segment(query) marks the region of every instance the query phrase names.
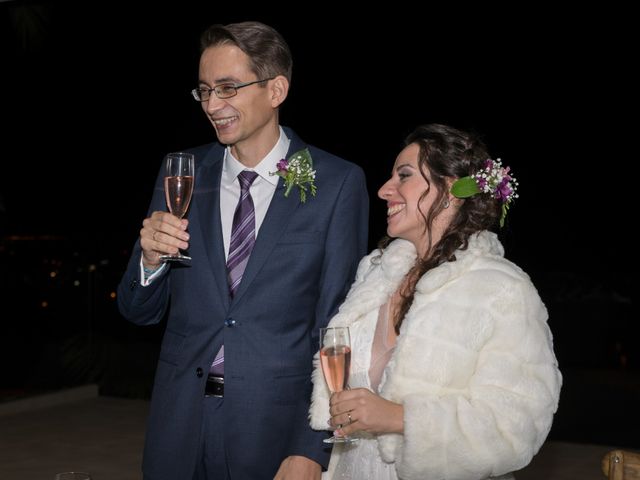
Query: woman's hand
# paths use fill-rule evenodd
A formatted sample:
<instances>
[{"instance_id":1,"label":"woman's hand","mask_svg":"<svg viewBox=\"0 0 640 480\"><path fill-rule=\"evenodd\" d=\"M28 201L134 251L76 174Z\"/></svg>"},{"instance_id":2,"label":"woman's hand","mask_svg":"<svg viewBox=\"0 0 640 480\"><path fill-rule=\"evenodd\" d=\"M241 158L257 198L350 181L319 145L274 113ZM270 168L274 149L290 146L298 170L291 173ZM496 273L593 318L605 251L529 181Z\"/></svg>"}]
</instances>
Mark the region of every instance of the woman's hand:
<instances>
[{"instance_id":1,"label":"woman's hand","mask_svg":"<svg viewBox=\"0 0 640 480\"><path fill-rule=\"evenodd\" d=\"M403 433L404 429L403 419L404 415L403 405L385 399L364 388L359 388L331 394L330 402L330 426L336 430L336 434L340 436L349 435L358 431L364 431L372 434L391 433Z\"/></svg>"}]
</instances>

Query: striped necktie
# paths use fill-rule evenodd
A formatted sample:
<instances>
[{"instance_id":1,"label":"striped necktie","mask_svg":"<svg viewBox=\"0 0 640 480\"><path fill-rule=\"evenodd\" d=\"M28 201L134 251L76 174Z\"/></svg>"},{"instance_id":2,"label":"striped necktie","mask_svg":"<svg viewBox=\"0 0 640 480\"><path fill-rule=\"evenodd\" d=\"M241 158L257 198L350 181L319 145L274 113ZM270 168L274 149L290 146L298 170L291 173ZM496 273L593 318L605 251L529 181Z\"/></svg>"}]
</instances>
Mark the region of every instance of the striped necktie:
<instances>
[{"instance_id":1,"label":"striped necktie","mask_svg":"<svg viewBox=\"0 0 640 480\"><path fill-rule=\"evenodd\" d=\"M250 192L250 188L253 182L257 178L258 174L252 171L245 170L238 175L241 191L239 200L234 213L228 258L227 259L227 273L230 296L233 298L239 286L255 242L255 213L253 201ZM224 375L224 346L222 346L211 366L210 373L217 376Z\"/></svg>"}]
</instances>

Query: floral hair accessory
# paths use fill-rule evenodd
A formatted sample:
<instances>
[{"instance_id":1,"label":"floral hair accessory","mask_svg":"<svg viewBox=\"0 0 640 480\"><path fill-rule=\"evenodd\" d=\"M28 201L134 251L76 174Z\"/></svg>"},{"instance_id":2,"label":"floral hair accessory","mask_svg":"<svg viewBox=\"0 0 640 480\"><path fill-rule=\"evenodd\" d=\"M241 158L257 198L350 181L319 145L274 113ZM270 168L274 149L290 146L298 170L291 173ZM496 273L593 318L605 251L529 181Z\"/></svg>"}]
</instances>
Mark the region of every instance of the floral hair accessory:
<instances>
[{"instance_id":1,"label":"floral hair accessory","mask_svg":"<svg viewBox=\"0 0 640 480\"><path fill-rule=\"evenodd\" d=\"M479 193L489 193L502 203L502 211L499 224L503 227L506 215L511 202L520 196L516 193L518 183L515 178L510 173L510 167L503 167L500 159L493 160L488 158L483 169L470 176L460 178L454 182L450 190L453 195L458 198L467 198Z\"/></svg>"},{"instance_id":2,"label":"floral hair accessory","mask_svg":"<svg viewBox=\"0 0 640 480\"><path fill-rule=\"evenodd\" d=\"M312 196L316 196L316 187L314 183L316 172L313 168L313 163L311 155L307 147L292 154L288 160L284 159L280 160L277 164L277 172L269 172L270 175L278 175L283 178L286 189L284 194L287 198L293 186L297 186L300 193L300 200L303 204L306 200L307 190L308 188Z\"/></svg>"}]
</instances>

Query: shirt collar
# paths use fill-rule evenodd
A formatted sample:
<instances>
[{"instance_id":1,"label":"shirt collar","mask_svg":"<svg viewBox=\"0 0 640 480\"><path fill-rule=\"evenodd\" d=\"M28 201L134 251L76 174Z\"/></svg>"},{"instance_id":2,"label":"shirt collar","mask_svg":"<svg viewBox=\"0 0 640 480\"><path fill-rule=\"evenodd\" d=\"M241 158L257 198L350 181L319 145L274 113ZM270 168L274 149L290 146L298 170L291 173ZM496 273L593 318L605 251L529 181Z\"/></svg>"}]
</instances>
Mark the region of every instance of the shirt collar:
<instances>
[{"instance_id":1,"label":"shirt collar","mask_svg":"<svg viewBox=\"0 0 640 480\"><path fill-rule=\"evenodd\" d=\"M280 135L278 140L270 152L252 169L247 168L234 157L229 146L225 150L225 154L223 164L223 174L228 184L233 183L242 170L251 170L256 172L259 176L273 185L277 187L279 175L271 175L268 173L277 171L277 163L281 160L285 158L289 148L290 140L280 126L279 128Z\"/></svg>"}]
</instances>

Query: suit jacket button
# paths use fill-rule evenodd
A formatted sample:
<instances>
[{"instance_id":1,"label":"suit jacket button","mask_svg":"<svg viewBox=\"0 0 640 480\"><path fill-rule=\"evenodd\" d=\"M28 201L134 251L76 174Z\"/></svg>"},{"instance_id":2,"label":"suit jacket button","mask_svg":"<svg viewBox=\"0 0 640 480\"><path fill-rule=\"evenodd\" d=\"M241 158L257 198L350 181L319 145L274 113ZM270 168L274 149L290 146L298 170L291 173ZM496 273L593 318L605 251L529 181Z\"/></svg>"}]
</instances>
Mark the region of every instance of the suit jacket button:
<instances>
[{"instance_id":1,"label":"suit jacket button","mask_svg":"<svg viewBox=\"0 0 640 480\"><path fill-rule=\"evenodd\" d=\"M139 282L135 279L131 281L130 286L130 290L133 291L136 287L138 283Z\"/></svg>"},{"instance_id":2,"label":"suit jacket button","mask_svg":"<svg viewBox=\"0 0 640 480\"><path fill-rule=\"evenodd\" d=\"M225 319L225 322L224 322L227 327L232 327L234 326L236 322L235 320L231 318L229 318Z\"/></svg>"},{"instance_id":3,"label":"suit jacket button","mask_svg":"<svg viewBox=\"0 0 640 480\"><path fill-rule=\"evenodd\" d=\"M198 378L201 378L203 375L203 369L199 367L196 370L196 374Z\"/></svg>"}]
</instances>

